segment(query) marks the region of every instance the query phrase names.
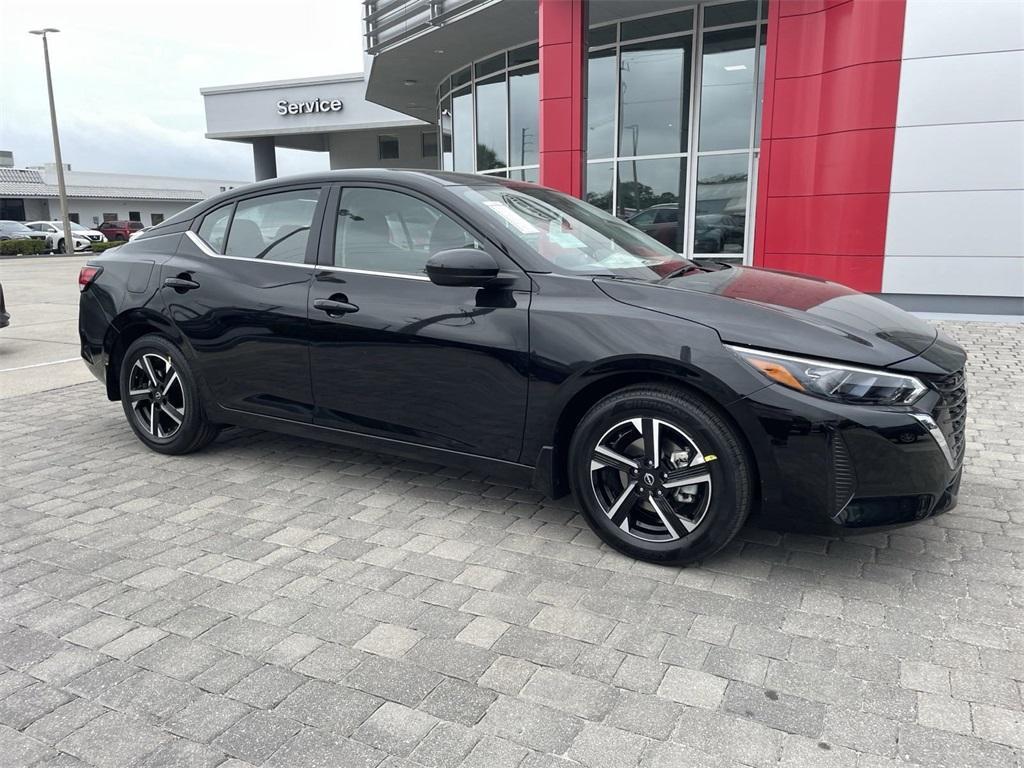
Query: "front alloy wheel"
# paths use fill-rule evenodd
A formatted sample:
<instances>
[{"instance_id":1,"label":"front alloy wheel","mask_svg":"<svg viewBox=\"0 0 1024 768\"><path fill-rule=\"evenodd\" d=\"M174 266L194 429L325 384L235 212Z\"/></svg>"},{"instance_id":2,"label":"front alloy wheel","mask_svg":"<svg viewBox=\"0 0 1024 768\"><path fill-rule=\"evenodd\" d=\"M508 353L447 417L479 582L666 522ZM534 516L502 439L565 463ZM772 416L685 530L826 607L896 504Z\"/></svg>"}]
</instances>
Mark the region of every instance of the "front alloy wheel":
<instances>
[{"instance_id":1,"label":"front alloy wheel","mask_svg":"<svg viewBox=\"0 0 1024 768\"><path fill-rule=\"evenodd\" d=\"M146 353L136 359L130 372L128 398L137 424L152 436L160 439L171 438L180 430L185 417L186 409L184 392L180 378L169 356L165 357L152 353Z\"/></svg>"},{"instance_id":2,"label":"front alloy wheel","mask_svg":"<svg viewBox=\"0 0 1024 768\"><path fill-rule=\"evenodd\" d=\"M612 523L631 536L648 541L674 541L693 533L705 518L712 498L712 480L708 464L718 457L704 453L693 439L677 426L662 419L647 417L626 419L613 426L598 440L591 458L590 472L592 489L603 511Z\"/></svg>"},{"instance_id":3,"label":"front alloy wheel","mask_svg":"<svg viewBox=\"0 0 1024 768\"><path fill-rule=\"evenodd\" d=\"M753 470L746 446L733 424L715 405L697 393L660 383L627 387L595 403L578 424L569 447L568 466L570 482L577 505L596 534L611 547L636 558L664 564L689 564L709 557L731 542L749 514L753 496Z\"/></svg>"}]
</instances>

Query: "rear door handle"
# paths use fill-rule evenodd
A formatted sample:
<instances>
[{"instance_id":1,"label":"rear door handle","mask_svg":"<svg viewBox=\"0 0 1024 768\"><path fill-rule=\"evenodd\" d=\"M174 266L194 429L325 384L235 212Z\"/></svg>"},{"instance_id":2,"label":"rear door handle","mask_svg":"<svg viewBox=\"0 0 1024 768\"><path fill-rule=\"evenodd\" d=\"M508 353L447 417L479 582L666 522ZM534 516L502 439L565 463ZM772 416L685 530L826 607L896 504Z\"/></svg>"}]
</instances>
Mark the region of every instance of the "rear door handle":
<instances>
[{"instance_id":1,"label":"rear door handle","mask_svg":"<svg viewBox=\"0 0 1024 768\"><path fill-rule=\"evenodd\" d=\"M199 288L200 284L194 280L178 277L169 277L164 280L163 285L166 287L172 288L178 291L186 291Z\"/></svg>"},{"instance_id":2,"label":"rear door handle","mask_svg":"<svg viewBox=\"0 0 1024 768\"><path fill-rule=\"evenodd\" d=\"M355 305L346 301L341 301L329 299L316 299L313 303L314 308L322 311L331 316L337 316L356 312L360 309Z\"/></svg>"}]
</instances>

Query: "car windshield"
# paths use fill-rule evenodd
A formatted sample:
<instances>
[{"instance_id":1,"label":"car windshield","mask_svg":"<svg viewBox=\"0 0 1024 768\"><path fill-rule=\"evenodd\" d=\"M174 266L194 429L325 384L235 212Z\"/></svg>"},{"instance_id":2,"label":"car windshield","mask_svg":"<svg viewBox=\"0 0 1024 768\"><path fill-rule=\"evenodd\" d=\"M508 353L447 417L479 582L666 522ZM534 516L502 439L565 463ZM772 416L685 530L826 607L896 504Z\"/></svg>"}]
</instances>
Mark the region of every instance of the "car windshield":
<instances>
[{"instance_id":1,"label":"car windshield","mask_svg":"<svg viewBox=\"0 0 1024 768\"><path fill-rule=\"evenodd\" d=\"M685 271L693 263L632 226L597 208L570 196L545 188L526 184L513 186L466 186L458 190L463 197L486 211L511 233L555 267L568 272L654 280Z\"/></svg>"},{"instance_id":2,"label":"car windshield","mask_svg":"<svg viewBox=\"0 0 1024 768\"><path fill-rule=\"evenodd\" d=\"M71 230L76 231L89 231L89 228L82 225L76 222L71 221L70 226Z\"/></svg>"},{"instance_id":3,"label":"car windshield","mask_svg":"<svg viewBox=\"0 0 1024 768\"><path fill-rule=\"evenodd\" d=\"M2 221L0 224L0 229L12 234L34 234L36 230L33 230L24 224L13 221Z\"/></svg>"}]
</instances>

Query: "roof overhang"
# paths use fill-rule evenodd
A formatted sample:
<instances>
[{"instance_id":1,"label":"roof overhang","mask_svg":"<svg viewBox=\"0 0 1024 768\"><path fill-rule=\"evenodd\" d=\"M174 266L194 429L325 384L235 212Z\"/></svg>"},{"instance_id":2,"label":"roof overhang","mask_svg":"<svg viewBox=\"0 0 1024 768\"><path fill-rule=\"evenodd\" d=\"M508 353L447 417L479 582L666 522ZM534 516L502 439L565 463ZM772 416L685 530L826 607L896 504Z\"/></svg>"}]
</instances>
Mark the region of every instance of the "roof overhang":
<instances>
[{"instance_id":1,"label":"roof overhang","mask_svg":"<svg viewBox=\"0 0 1024 768\"><path fill-rule=\"evenodd\" d=\"M277 146L305 150L324 151L328 149L327 136L332 133L419 125L421 121L366 100L364 74L351 74L213 87L200 89L205 103L208 138L247 142L259 137L274 137Z\"/></svg>"},{"instance_id":2,"label":"roof overhang","mask_svg":"<svg viewBox=\"0 0 1024 768\"><path fill-rule=\"evenodd\" d=\"M465 14L431 27L375 55L367 80L366 100L430 123L436 122L436 97L437 87L446 76L472 62L508 48L512 48L538 39L537 3L518 0L500 0L468 10ZM591 0L589 24L594 26L629 17L676 10L695 3L684 0Z\"/></svg>"}]
</instances>

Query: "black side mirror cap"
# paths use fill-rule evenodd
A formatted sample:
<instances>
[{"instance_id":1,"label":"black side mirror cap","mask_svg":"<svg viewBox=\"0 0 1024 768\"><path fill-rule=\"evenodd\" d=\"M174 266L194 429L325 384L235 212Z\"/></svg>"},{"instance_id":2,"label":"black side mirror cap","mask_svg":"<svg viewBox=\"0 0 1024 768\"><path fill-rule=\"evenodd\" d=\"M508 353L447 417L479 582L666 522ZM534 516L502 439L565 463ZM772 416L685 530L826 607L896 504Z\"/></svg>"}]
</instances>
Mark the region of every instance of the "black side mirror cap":
<instances>
[{"instance_id":1,"label":"black side mirror cap","mask_svg":"<svg viewBox=\"0 0 1024 768\"><path fill-rule=\"evenodd\" d=\"M493 257L485 251L472 248L460 248L437 252L426 261L426 274L435 285L455 287L484 287L499 276L499 266Z\"/></svg>"}]
</instances>

